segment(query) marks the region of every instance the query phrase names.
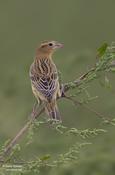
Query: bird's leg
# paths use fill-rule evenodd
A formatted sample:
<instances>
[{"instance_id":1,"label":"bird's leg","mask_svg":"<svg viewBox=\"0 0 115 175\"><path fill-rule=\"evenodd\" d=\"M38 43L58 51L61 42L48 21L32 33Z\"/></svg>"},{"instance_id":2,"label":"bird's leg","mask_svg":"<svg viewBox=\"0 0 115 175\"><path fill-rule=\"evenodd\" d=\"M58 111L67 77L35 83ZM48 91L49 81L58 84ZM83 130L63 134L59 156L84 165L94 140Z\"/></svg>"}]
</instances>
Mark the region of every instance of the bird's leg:
<instances>
[{"instance_id":1,"label":"bird's leg","mask_svg":"<svg viewBox=\"0 0 115 175\"><path fill-rule=\"evenodd\" d=\"M41 100L36 100L33 106L32 113L31 114L31 118L35 118L38 112L38 107L42 106L41 105Z\"/></svg>"},{"instance_id":2,"label":"bird's leg","mask_svg":"<svg viewBox=\"0 0 115 175\"><path fill-rule=\"evenodd\" d=\"M38 105L38 101L35 101L34 106L33 104L33 108L31 114L31 118L34 118L35 117Z\"/></svg>"},{"instance_id":3,"label":"bird's leg","mask_svg":"<svg viewBox=\"0 0 115 175\"><path fill-rule=\"evenodd\" d=\"M32 120L36 118L39 113L39 112L42 113L39 111L43 110L44 107L45 109L45 104L42 100L41 102L41 99L38 99L34 104L33 109L31 114L31 118Z\"/></svg>"},{"instance_id":4,"label":"bird's leg","mask_svg":"<svg viewBox=\"0 0 115 175\"><path fill-rule=\"evenodd\" d=\"M34 104L32 112L33 116L35 116L35 115L37 111L36 111L38 106L38 102L37 100Z\"/></svg>"}]
</instances>

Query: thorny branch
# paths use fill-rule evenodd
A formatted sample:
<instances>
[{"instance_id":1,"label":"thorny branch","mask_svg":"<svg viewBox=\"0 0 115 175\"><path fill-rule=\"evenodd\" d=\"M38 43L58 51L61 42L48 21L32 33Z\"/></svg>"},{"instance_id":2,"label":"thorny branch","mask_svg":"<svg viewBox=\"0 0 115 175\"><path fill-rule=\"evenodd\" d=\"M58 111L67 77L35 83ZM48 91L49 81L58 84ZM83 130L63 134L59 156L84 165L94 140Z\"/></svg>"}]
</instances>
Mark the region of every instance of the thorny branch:
<instances>
[{"instance_id":1,"label":"thorny branch","mask_svg":"<svg viewBox=\"0 0 115 175\"><path fill-rule=\"evenodd\" d=\"M98 62L95 65L95 66L90 69L85 73L79 77L80 78L75 79L75 81L67 83L61 85L62 95L60 98L68 98L65 93L71 89L77 88L84 84L88 83L88 82L93 80L102 75L98 75L99 72L105 71L109 71L115 66L115 62L112 60L115 59L115 47L113 42L112 44L109 48L108 46L102 56L98 58ZM10 142L5 148L4 151L0 157L0 162L3 163L6 161L7 156L9 156L12 151L13 147L17 144L23 135L25 134L29 127L34 121L36 119L44 112L44 108L43 106L40 110L35 113L34 117L30 118L30 120L26 122L26 123L23 127ZM103 46L102 46L99 51L101 55L101 53L103 50ZM76 103L76 101L72 101L75 103ZM98 114L98 113L94 111L94 112ZM72 100L74 99L69 99ZM103 117L102 115L101 117Z\"/></svg>"}]
</instances>

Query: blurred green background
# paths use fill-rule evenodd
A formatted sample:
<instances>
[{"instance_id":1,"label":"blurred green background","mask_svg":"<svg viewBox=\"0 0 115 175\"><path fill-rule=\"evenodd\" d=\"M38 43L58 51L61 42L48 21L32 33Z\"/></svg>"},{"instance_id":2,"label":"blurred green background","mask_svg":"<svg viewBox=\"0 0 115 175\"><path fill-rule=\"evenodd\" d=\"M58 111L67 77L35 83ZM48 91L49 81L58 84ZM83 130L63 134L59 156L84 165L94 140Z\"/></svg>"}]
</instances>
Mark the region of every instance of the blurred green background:
<instances>
[{"instance_id":1,"label":"blurred green background","mask_svg":"<svg viewBox=\"0 0 115 175\"><path fill-rule=\"evenodd\" d=\"M67 82L73 80L89 69L95 62L96 49L104 42L110 43L115 40L115 0L98 0L94 1L90 0L85 1L83 0L32 0L15 0L5 1L1 0L0 3L0 146L6 140L13 137L23 125L26 121L31 111L35 99L32 94L31 89L30 82L28 74L30 65L32 62L35 54L35 50L41 41L46 40L56 40L64 43L64 48L55 53L54 58L56 65L62 73L62 78L64 82ZM57 175L57 174L64 175L109 175L115 175L115 141L114 137L115 127L104 126L109 132L101 135L94 139L89 140L94 143L82 151L79 165L68 166L58 169L58 171L54 169L50 174ZM54 157L61 153L66 152L68 149L75 141L74 137L66 137L62 136L50 127L46 125L42 125L34 137L34 142L29 146L23 148L22 154L26 159L34 157L34 155L42 156L46 154L50 154ZM94 128L105 128L101 124L101 120L93 113L82 107L75 108L69 101L59 100L59 106L63 120L63 125L70 127L75 127L79 129ZM110 74L108 76L113 86L111 91L101 86L100 83L103 79L99 79L88 85L87 89L91 96L97 96L100 97L88 104L105 115L115 115L115 88L114 75ZM77 99L83 99L87 95L84 93ZM79 142L79 137L75 140Z\"/></svg>"}]
</instances>

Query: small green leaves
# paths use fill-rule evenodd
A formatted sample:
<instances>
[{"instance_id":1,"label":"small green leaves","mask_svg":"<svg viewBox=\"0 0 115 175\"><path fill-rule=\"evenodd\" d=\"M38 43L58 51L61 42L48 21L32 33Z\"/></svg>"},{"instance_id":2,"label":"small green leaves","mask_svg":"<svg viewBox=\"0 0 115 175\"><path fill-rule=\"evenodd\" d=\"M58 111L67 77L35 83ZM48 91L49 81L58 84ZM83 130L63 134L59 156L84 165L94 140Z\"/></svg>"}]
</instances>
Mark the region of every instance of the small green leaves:
<instances>
[{"instance_id":1,"label":"small green leaves","mask_svg":"<svg viewBox=\"0 0 115 175\"><path fill-rule=\"evenodd\" d=\"M107 43L104 43L101 47L97 49L97 58L98 58L102 57L105 53L106 49L107 49L108 45Z\"/></svg>"},{"instance_id":2,"label":"small green leaves","mask_svg":"<svg viewBox=\"0 0 115 175\"><path fill-rule=\"evenodd\" d=\"M40 158L40 160L45 161L51 158L52 157L48 154Z\"/></svg>"},{"instance_id":3,"label":"small green leaves","mask_svg":"<svg viewBox=\"0 0 115 175\"><path fill-rule=\"evenodd\" d=\"M97 128L90 130L92 129L79 130L75 128L71 128L70 131L69 129L67 133L72 135L76 135L80 136L84 139L88 138L94 136L92 137L96 136L101 133L105 133L107 131L103 129L95 129Z\"/></svg>"},{"instance_id":4,"label":"small green leaves","mask_svg":"<svg viewBox=\"0 0 115 175\"><path fill-rule=\"evenodd\" d=\"M113 125L111 126L115 126L115 118L114 118L110 120L107 120L107 119L103 121L103 123Z\"/></svg>"}]
</instances>

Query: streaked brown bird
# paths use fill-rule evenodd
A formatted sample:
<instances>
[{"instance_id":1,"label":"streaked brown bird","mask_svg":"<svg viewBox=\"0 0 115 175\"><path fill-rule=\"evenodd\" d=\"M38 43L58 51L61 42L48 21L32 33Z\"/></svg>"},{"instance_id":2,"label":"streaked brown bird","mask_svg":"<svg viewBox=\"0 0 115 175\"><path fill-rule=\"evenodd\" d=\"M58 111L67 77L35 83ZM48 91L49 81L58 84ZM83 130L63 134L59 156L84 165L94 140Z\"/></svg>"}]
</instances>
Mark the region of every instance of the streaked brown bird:
<instances>
[{"instance_id":1,"label":"streaked brown bird","mask_svg":"<svg viewBox=\"0 0 115 175\"><path fill-rule=\"evenodd\" d=\"M59 43L56 41L48 41L50 42L45 42L41 43L40 47L37 49L36 54L34 61L31 66L30 69L29 75L30 75L31 82L33 94L34 94L37 100L38 104L42 104L41 103L45 104L45 110L49 117L52 119L56 120L61 121L61 119L60 115L56 101L57 97L60 97L61 95L59 81L57 68L52 59L52 55L58 48L62 48L63 46L63 44Z\"/></svg>"}]
</instances>

